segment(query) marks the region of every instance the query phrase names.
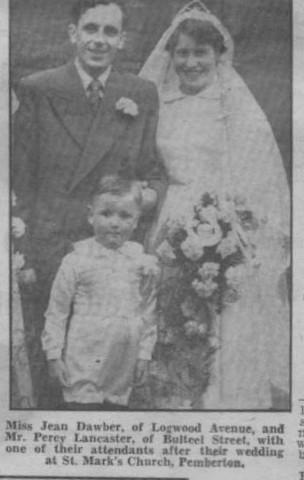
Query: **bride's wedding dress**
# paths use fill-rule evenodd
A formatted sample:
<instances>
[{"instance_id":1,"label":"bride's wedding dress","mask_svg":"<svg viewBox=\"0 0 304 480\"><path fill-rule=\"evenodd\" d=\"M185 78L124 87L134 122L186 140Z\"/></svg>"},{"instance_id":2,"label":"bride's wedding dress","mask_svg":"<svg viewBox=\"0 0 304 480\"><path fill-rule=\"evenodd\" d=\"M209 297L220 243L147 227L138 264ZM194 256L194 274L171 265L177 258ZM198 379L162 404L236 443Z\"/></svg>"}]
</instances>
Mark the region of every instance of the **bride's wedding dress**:
<instances>
[{"instance_id":1,"label":"bride's wedding dress","mask_svg":"<svg viewBox=\"0 0 304 480\"><path fill-rule=\"evenodd\" d=\"M215 191L219 197L227 195L237 195L245 198L249 208L259 220L259 227L255 236L256 250L256 265L248 265L239 301L227 306L215 320L219 344L211 371L210 384L202 399L202 408L213 409L268 409L272 407L272 386L288 392L289 388L289 306L284 283L286 269L289 264L289 248L287 242L289 234L289 189L281 157L269 123L247 86L231 65L232 41L229 35L214 16L194 8L177 15L172 24L160 40L143 69L142 75L156 83L160 94L160 117L158 129L158 144L168 176L169 184L166 197L151 235L150 243L155 249L162 242L163 227L167 222L189 215L195 203L204 192ZM217 77L211 86L195 95L185 95L179 90L165 45L176 28L186 18L198 18L207 19L226 36L228 48L228 60L219 63Z\"/></svg>"}]
</instances>

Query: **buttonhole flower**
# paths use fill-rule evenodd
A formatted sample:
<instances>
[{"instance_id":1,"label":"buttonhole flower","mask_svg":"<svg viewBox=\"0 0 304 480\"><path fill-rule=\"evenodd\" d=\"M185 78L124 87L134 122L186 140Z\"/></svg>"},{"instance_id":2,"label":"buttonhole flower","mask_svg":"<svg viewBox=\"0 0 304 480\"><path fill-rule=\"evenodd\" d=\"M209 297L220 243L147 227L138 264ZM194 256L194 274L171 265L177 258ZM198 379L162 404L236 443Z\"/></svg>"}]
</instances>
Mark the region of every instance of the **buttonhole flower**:
<instances>
[{"instance_id":1,"label":"buttonhole flower","mask_svg":"<svg viewBox=\"0 0 304 480\"><path fill-rule=\"evenodd\" d=\"M134 118L137 116L139 112L137 104L131 99L130 98L122 97L117 101L115 106L117 111Z\"/></svg>"}]
</instances>

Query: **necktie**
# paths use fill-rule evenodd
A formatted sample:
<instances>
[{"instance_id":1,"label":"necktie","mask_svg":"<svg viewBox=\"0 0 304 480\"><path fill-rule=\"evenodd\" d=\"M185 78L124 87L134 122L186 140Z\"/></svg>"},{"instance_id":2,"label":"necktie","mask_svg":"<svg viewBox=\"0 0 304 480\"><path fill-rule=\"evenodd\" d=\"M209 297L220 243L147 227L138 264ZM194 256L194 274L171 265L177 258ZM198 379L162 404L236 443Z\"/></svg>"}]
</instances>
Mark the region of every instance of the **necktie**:
<instances>
[{"instance_id":1,"label":"necktie","mask_svg":"<svg viewBox=\"0 0 304 480\"><path fill-rule=\"evenodd\" d=\"M96 79L93 79L90 83L87 89L88 93L88 100L91 106L94 113L96 113L99 107L101 99L103 95L103 87L100 81Z\"/></svg>"}]
</instances>

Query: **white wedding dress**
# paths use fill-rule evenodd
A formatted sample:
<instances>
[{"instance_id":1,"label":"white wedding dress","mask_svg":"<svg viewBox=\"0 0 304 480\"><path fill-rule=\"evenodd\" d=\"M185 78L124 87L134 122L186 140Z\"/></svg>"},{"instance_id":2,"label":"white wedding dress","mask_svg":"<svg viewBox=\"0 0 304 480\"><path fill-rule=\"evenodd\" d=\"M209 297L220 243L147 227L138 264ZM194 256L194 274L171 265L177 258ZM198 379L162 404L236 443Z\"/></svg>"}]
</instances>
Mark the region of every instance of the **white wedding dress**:
<instances>
[{"instance_id":1,"label":"white wedding dress","mask_svg":"<svg viewBox=\"0 0 304 480\"><path fill-rule=\"evenodd\" d=\"M289 251L287 240L290 233L289 217L290 211L290 198L286 175L281 157L269 123L247 86L231 65L233 48L231 37L218 20L208 12L189 7L176 16L172 24L160 40L143 68L142 76L156 82L160 96L160 116L157 138L158 145L168 176L168 190L151 237L152 246L157 247L162 240L163 226L169 221L187 216L196 201L205 192L215 191L219 196L228 194L245 196L249 208L261 222L255 238L259 268L254 268L248 265L246 279L243 283L240 301L226 307L216 321L220 347L216 353L209 386L202 400L202 407L208 409L268 409L272 407L272 387L289 392L289 306L284 282L286 269L289 264ZM178 87L178 80L172 69L171 59L165 47L176 26L186 18L197 18L210 21L224 36L228 49L228 58L219 64L217 79L210 87L193 96L182 94Z\"/></svg>"},{"instance_id":2,"label":"white wedding dress","mask_svg":"<svg viewBox=\"0 0 304 480\"><path fill-rule=\"evenodd\" d=\"M278 295L278 280L286 265L286 259L282 264L280 260L281 252L274 251L275 256L272 261L266 242L267 237L272 247L276 249L271 237L273 231L272 227L267 234L267 229L260 234L259 254L264 263L258 271L248 266L248 274L243 286L241 299L237 303L227 306L217 320L218 335L221 346L216 356L209 388L203 399L203 408L222 409L266 409L271 407L271 384L288 391L288 303ZM194 204L204 192L216 191L219 195L229 193L256 197L252 209L262 211L257 205L258 198L253 195L258 174L260 184L263 176L264 194L258 199L264 204L263 197L268 196L265 179L273 195L275 178L267 178L267 166L259 172L255 171L258 166L247 168L252 171L246 183L240 167L234 171L230 160L225 132L225 118L218 81L217 82L196 96L184 95L177 91L166 93L161 99L160 120L158 130L158 145L167 171L169 182L168 189L153 236L157 245L158 233L166 223L178 218L190 216ZM280 201L286 198L287 186L286 180L276 192L277 204L274 200L265 207L269 208L274 224L280 221L275 211L280 205ZM280 156L275 148L277 165L278 169L282 168ZM250 176L254 187L250 189ZM281 225L277 235L282 234Z\"/></svg>"},{"instance_id":3,"label":"white wedding dress","mask_svg":"<svg viewBox=\"0 0 304 480\"><path fill-rule=\"evenodd\" d=\"M160 116L157 135L158 147L166 169L169 185L154 234L155 240L161 227L169 220L190 214L194 204L205 191L225 191L224 183L225 179L224 173L225 151L225 129L221 107L221 99L219 86L217 82L210 87L196 95L191 96L182 94L178 89L164 93L161 99Z\"/></svg>"}]
</instances>

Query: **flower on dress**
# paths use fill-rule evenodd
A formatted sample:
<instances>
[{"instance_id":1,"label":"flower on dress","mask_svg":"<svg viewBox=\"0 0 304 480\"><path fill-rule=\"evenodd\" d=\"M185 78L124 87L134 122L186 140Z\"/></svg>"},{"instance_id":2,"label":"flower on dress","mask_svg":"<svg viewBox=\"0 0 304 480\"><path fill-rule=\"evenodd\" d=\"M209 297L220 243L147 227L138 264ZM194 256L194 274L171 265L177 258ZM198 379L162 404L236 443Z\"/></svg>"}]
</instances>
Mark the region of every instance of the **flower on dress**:
<instances>
[{"instance_id":1,"label":"flower on dress","mask_svg":"<svg viewBox=\"0 0 304 480\"><path fill-rule=\"evenodd\" d=\"M180 247L185 256L190 260L195 261L199 260L203 255L204 253L204 247L199 236L194 233L189 233L186 239L182 242Z\"/></svg>"},{"instance_id":2,"label":"flower on dress","mask_svg":"<svg viewBox=\"0 0 304 480\"><path fill-rule=\"evenodd\" d=\"M139 110L137 105L132 99L124 97L121 97L116 103L116 110L121 112L129 116L134 117L138 116Z\"/></svg>"}]
</instances>

